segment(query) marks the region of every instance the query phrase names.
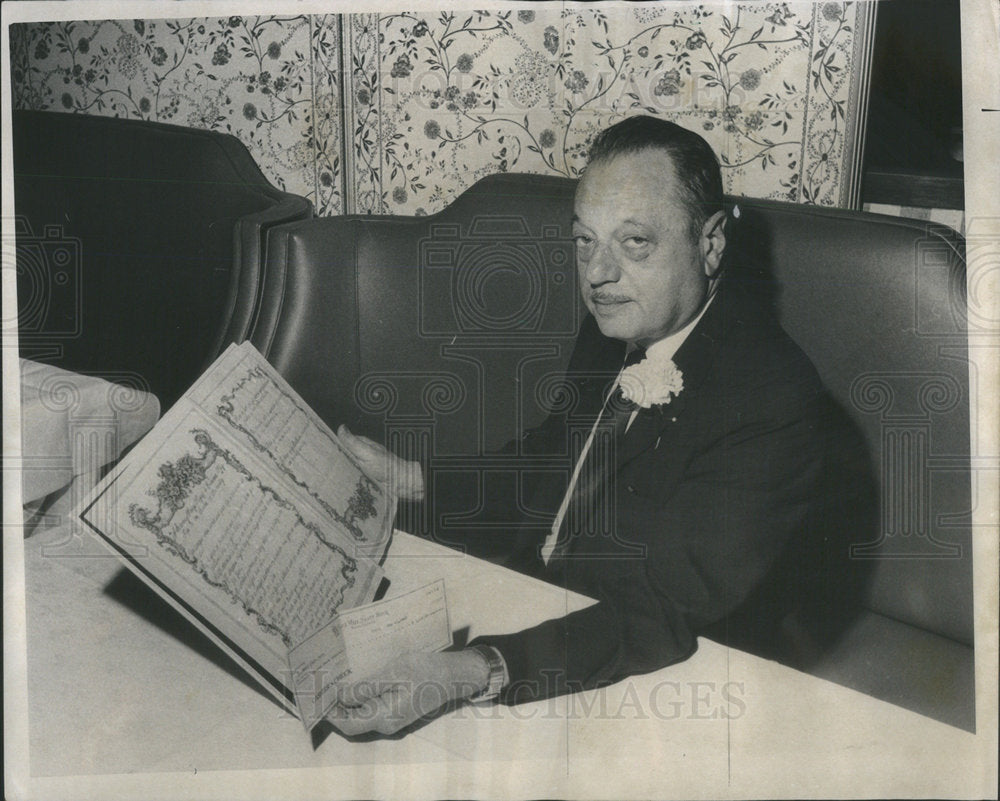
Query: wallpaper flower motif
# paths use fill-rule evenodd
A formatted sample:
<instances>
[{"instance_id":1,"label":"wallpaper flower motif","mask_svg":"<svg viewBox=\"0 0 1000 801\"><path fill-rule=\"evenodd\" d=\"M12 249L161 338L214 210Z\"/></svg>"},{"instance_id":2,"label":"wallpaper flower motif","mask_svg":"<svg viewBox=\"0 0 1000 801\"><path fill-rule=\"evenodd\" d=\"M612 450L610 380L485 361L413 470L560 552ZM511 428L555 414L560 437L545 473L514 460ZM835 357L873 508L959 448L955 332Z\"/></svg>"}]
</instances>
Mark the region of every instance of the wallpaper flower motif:
<instances>
[{"instance_id":1,"label":"wallpaper flower motif","mask_svg":"<svg viewBox=\"0 0 1000 801\"><path fill-rule=\"evenodd\" d=\"M860 31L872 12L863 3L792 2L697 5L686 3L568 9L552 4L529 10L129 20L25 24L11 27L14 107L126 116L230 132L241 138L274 184L312 199L320 215L354 212L414 214L435 212L485 174L512 170L577 176L583 167L590 138L605 126L632 113L654 113L700 131L720 153L727 192L830 205L848 203L857 158L855 85L865 79Z\"/></svg>"},{"instance_id":2,"label":"wallpaper flower motif","mask_svg":"<svg viewBox=\"0 0 1000 801\"><path fill-rule=\"evenodd\" d=\"M700 131L720 153L727 190L737 194L827 204L848 202L841 171L857 157L848 124L851 75L857 74L854 29L858 15L871 13L856 4L831 2L701 6L674 4L628 8L542 9L527 16L511 11L372 14L353 16L349 58L355 83L363 77L372 106L350 126L358 166L352 202L359 211L403 213L435 212L484 174L510 170L579 176L590 139L603 127L632 113L654 113Z\"/></svg>"},{"instance_id":3,"label":"wallpaper flower motif","mask_svg":"<svg viewBox=\"0 0 1000 801\"><path fill-rule=\"evenodd\" d=\"M30 24L11 27L14 108L46 109L142 119L233 133L247 146L268 178L277 186L311 198L321 213L341 212L339 20L338 16L232 17L176 20L119 20Z\"/></svg>"}]
</instances>

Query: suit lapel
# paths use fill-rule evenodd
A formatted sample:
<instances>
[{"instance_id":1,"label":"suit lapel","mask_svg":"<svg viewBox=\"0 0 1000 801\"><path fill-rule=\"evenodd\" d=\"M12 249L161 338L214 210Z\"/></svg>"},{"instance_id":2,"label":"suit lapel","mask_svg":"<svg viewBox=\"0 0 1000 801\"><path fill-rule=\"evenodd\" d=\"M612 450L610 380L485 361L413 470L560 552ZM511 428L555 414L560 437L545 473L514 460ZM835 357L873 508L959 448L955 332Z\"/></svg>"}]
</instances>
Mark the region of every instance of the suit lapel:
<instances>
[{"instance_id":1,"label":"suit lapel","mask_svg":"<svg viewBox=\"0 0 1000 801\"><path fill-rule=\"evenodd\" d=\"M729 327L735 320L732 293L723 281L720 285L716 296L702 318L676 352L673 360L683 376L683 389L670 403L640 410L623 439L616 462L619 467L631 461L654 445L666 435L669 427L681 424L690 397L694 395L706 376L715 358L718 349Z\"/></svg>"},{"instance_id":2,"label":"suit lapel","mask_svg":"<svg viewBox=\"0 0 1000 801\"><path fill-rule=\"evenodd\" d=\"M660 409L655 407L648 409L640 409L635 418L622 439L616 461L618 467L630 461L653 444L660 431L664 426L664 420L665 416Z\"/></svg>"}]
</instances>

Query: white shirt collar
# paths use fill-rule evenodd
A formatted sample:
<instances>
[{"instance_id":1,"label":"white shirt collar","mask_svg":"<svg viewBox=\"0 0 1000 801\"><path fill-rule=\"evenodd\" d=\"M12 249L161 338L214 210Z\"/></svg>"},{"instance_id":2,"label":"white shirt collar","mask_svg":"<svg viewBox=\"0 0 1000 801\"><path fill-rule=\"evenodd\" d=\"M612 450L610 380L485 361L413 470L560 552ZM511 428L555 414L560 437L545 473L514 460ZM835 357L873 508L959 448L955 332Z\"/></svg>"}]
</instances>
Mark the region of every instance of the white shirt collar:
<instances>
[{"instance_id":1,"label":"white shirt collar","mask_svg":"<svg viewBox=\"0 0 1000 801\"><path fill-rule=\"evenodd\" d=\"M713 292L698 314L687 324L681 329L650 345L646 350L646 358L661 363L671 360L677 351L703 316L714 299L717 293Z\"/></svg>"}]
</instances>

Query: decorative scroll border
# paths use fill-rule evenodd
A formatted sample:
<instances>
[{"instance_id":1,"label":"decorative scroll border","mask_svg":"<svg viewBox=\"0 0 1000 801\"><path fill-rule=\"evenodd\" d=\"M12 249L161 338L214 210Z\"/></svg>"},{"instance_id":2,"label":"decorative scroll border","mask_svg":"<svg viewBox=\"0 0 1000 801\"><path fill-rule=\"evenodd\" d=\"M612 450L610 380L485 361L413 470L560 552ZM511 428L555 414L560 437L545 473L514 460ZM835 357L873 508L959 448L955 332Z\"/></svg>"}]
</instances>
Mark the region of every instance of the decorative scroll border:
<instances>
[{"instance_id":1,"label":"decorative scroll border","mask_svg":"<svg viewBox=\"0 0 1000 801\"><path fill-rule=\"evenodd\" d=\"M270 377L262 367L252 367L221 399L216 411L231 427L244 435L254 449L265 456L294 483L310 495L336 522L345 527L356 540L367 542L366 536L356 521L369 519L376 516L375 495L383 495L379 486L359 469L360 477L354 492L348 502L349 515L345 516L333 508L288 467L279 461L273 452L259 441L256 435L233 417L235 409L234 402L238 393L254 379L261 379L270 383L280 392L283 397L300 411L306 413L293 397L271 381ZM340 452L345 453L326 433L322 432Z\"/></svg>"},{"instance_id":2,"label":"decorative scroll border","mask_svg":"<svg viewBox=\"0 0 1000 801\"><path fill-rule=\"evenodd\" d=\"M305 521L294 505L279 495L275 489L265 485L244 466L235 455L218 445L204 429L191 429L199 452L196 456L187 452L174 463L164 462L158 470L161 480L151 494L157 498L156 512L135 503L130 504L128 512L132 523L148 530L155 536L158 545L190 565L203 580L214 588L221 590L267 633L279 636L287 647L292 647L292 640L288 633L258 610L250 606L225 582L213 578L205 567L179 542L165 531L176 512L184 506L192 488L204 480L208 470L220 456L226 464L257 485L262 494L270 495L275 503L294 514L298 523L309 531L324 545L343 559L344 563L341 572L344 582L331 609L331 617L336 614L344 600L345 591L354 585L357 562L335 544L328 541L316 524Z\"/></svg>"}]
</instances>

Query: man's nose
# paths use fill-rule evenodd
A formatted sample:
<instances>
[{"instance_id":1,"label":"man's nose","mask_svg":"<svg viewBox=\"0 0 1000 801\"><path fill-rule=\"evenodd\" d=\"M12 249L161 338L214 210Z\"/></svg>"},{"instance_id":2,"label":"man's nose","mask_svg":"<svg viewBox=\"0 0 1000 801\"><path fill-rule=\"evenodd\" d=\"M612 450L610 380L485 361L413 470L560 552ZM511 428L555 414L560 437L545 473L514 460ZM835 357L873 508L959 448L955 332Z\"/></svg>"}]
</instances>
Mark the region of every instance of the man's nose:
<instances>
[{"instance_id":1,"label":"man's nose","mask_svg":"<svg viewBox=\"0 0 1000 801\"><path fill-rule=\"evenodd\" d=\"M617 258L609 245L598 245L586 266L585 279L593 286L617 281L620 276L620 271Z\"/></svg>"}]
</instances>

